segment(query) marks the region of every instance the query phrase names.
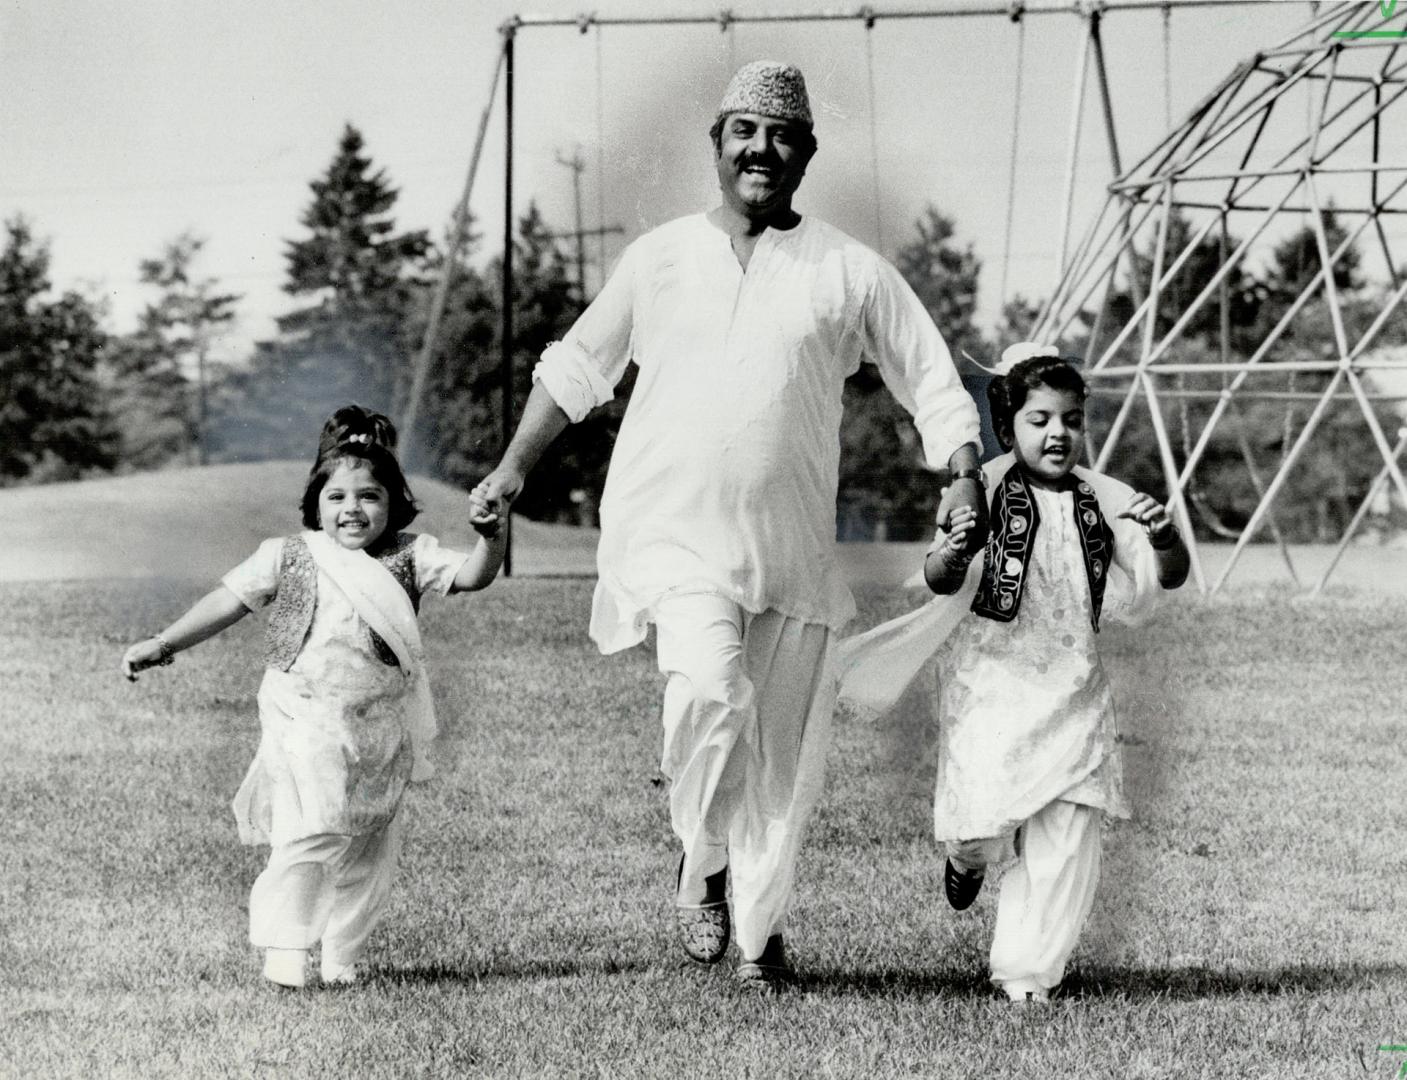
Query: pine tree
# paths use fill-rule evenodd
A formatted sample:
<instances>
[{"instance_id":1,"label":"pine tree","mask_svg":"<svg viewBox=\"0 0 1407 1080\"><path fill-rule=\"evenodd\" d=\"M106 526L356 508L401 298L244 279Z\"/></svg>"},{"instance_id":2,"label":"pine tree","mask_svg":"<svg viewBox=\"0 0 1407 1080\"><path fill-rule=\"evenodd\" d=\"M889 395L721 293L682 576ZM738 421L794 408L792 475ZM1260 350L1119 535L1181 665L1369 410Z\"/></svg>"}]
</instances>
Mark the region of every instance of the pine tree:
<instances>
[{"instance_id":1,"label":"pine tree","mask_svg":"<svg viewBox=\"0 0 1407 1080\"><path fill-rule=\"evenodd\" d=\"M115 461L115 437L104 409L99 365L107 339L94 306L74 291L52 299L47 245L35 240L28 223L18 216L5 222L5 242L0 254L0 390L0 481L73 479L86 470L111 468Z\"/></svg>"},{"instance_id":2,"label":"pine tree","mask_svg":"<svg viewBox=\"0 0 1407 1080\"><path fill-rule=\"evenodd\" d=\"M156 300L142 309L137 330L119 343L113 363L120 375L119 396L114 406L123 437L123 459L128 465L155 466L183 453L200 463L206 462L207 390L211 382L209 351L218 334L234 320L238 294L219 292L216 279L198 277L195 268L206 241L187 231L165 245L159 257L141 260L140 281L160 291Z\"/></svg>"},{"instance_id":3,"label":"pine tree","mask_svg":"<svg viewBox=\"0 0 1407 1080\"><path fill-rule=\"evenodd\" d=\"M432 248L425 230L397 233L392 212L399 194L382 169L374 169L360 133L349 124L342 133L337 152L323 176L311 182L312 200L299 219L311 235L287 243L287 294L310 301L278 319L279 338L259 344L252 371L230 381L231 396L221 434L225 457L303 456L310 451L318 425L332 409L351 401L395 415L409 379L410 364L419 343L413 336L411 315L426 284L420 275Z\"/></svg>"}]
</instances>

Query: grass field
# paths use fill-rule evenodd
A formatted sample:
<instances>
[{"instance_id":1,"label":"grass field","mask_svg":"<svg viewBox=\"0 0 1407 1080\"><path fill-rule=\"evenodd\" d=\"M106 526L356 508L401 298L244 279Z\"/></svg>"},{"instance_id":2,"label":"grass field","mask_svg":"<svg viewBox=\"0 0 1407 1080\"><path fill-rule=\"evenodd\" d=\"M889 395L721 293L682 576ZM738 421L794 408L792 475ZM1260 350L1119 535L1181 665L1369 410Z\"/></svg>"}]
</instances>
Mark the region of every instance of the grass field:
<instances>
[{"instance_id":1,"label":"grass field","mask_svg":"<svg viewBox=\"0 0 1407 1080\"><path fill-rule=\"evenodd\" d=\"M1108 631L1105 651L1120 699L1128 787L1137 818L1107 833L1104 885L1062 997L1048 1011L1015 1010L994 998L983 977L995 888L960 916L941 900L941 861L928 835L929 778L916 771L928 734L912 701L879 727L839 719L825 799L813 826L789 942L806 981L801 992L770 1001L739 995L724 966L695 971L677 954L668 925L673 848L657 773L659 680L646 649L601 659L584 636L590 582L511 580L472 597L428 603L424 622L443 725L440 778L412 794L412 835L388 921L372 942L370 982L353 990L280 993L263 983L245 936L245 900L263 852L238 846L228 804L255 746L261 625L253 618L129 687L116 672L123 644L169 619L205 587L177 582L12 582L0 585L0 1072L7 1076L480 1076L1393 1077L1403 1057L1377 1048L1407 1042L1407 907L1396 898L1407 875L1401 601L1342 596L1309 604L1265 593L1179 602L1143 632ZM891 589L864 592L862 625L909 602Z\"/></svg>"}]
</instances>

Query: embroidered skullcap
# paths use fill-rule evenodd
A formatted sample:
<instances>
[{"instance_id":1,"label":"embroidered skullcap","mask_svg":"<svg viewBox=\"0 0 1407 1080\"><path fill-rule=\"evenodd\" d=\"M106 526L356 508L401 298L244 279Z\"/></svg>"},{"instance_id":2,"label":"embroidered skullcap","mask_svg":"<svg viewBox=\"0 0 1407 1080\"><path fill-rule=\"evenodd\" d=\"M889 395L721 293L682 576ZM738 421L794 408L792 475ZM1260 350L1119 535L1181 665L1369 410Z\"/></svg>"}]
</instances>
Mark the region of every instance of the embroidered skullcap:
<instances>
[{"instance_id":1,"label":"embroidered skullcap","mask_svg":"<svg viewBox=\"0 0 1407 1080\"><path fill-rule=\"evenodd\" d=\"M733 113L749 113L802 123L809 129L814 124L803 74L797 67L776 61L760 60L749 63L738 69L728 86L718 110L718 117Z\"/></svg>"}]
</instances>

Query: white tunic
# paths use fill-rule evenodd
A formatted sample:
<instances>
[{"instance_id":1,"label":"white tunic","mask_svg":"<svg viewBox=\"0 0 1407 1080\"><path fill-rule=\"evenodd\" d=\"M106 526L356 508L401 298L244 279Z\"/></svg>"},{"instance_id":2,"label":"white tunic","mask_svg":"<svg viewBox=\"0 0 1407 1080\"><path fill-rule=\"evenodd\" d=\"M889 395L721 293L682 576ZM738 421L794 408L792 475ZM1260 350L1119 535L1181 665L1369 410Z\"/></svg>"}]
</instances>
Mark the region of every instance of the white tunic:
<instances>
[{"instance_id":1,"label":"white tunic","mask_svg":"<svg viewBox=\"0 0 1407 1080\"><path fill-rule=\"evenodd\" d=\"M1091 597L1070 493L1032 487L1039 519L1019 611L1014 621L1003 623L971 614L961 622L937 658L939 745L935 806L935 834L940 841L1005 835L1056 798L1098 808L1115 817L1129 816L1123 797L1113 696L1101 662L1091 619ZM1124 544L1116 543L1115 560L1123 558L1130 543L1140 543L1125 531Z\"/></svg>"},{"instance_id":2,"label":"white tunic","mask_svg":"<svg viewBox=\"0 0 1407 1080\"><path fill-rule=\"evenodd\" d=\"M640 370L611 460L601 511L602 530L591 634L604 653L641 642L654 604L667 593L706 592L722 596L753 612L769 610L838 629L854 614L854 604L835 559L835 518L843 383L864 359L877 363L887 386L915 419L929 464L940 468L962 443L978 441L977 412L923 304L889 263L831 226L809 217L789 231L765 230L744 273L723 231L698 214L660 227L631 244L607 284L564 341L548 347L534 375L574 422L608 399L631 359Z\"/></svg>"},{"instance_id":3,"label":"white tunic","mask_svg":"<svg viewBox=\"0 0 1407 1080\"><path fill-rule=\"evenodd\" d=\"M307 637L289 671L267 668L258 694L262 741L234 802L242 842L281 844L318 834L361 835L382 828L394 817L414 766L410 715L410 685L399 668L388 666L372 651L366 627L347 596L321 568L316 577L316 604ZM277 594L284 539L265 540L254 554L223 577L222 582L251 611L267 605ZM447 593L468 554L441 547L433 536L419 533L412 550L417 588L423 593Z\"/></svg>"},{"instance_id":4,"label":"white tunic","mask_svg":"<svg viewBox=\"0 0 1407 1080\"><path fill-rule=\"evenodd\" d=\"M974 561L961 590L841 643L839 698L862 714L881 714L892 708L929 659L936 659L938 740L935 834L940 842L1002 837L1056 799L1097 807L1114 816L1126 817L1114 705L1089 617L1091 602L1071 494L1032 488L1040 518L1018 615L1008 624L977 616L969 610L981 576L982 557ZM1162 595L1155 556L1140 525L1117 515L1128 506L1134 490L1113 478L1078 467L1075 476L1092 489L1115 540L1100 626L1145 621ZM985 465L990 493L1013 463L1011 454Z\"/></svg>"}]
</instances>

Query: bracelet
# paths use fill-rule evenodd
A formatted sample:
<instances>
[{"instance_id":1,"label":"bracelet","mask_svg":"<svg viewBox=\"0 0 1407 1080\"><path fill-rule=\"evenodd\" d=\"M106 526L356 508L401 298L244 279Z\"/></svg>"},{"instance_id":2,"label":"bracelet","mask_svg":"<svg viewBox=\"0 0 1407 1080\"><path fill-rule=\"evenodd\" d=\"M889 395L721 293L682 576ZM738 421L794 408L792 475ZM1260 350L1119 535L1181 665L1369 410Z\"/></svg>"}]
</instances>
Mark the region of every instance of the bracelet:
<instances>
[{"instance_id":1,"label":"bracelet","mask_svg":"<svg viewBox=\"0 0 1407 1080\"><path fill-rule=\"evenodd\" d=\"M952 481L963 480L972 480L985 490L986 485L984 472L978 467L971 467L954 470L950 470L950 476Z\"/></svg>"},{"instance_id":2,"label":"bracelet","mask_svg":"<svg viewBox=\"0 0 1407 1080\"><path fill-rule=\"evenodd\" d=\"M1148 536L1150 544L1154 550L1163 551L1173 549L1178 539L1178 531L1175 524L1170 524L1162 536L1161 541L1154 532L1149 531Z\"/></svg>"},{"instance_id":3,"label":"bracelet","mask_svg":"<svg viewBox=\"0 0 1407 1080\"><path fill-rule=\"evenodd\" d=\"M156 641L160 648L160 657L154 662L154 666L169 666L174 662L175 650L161 633L153 634L151 639Z\"/></svg>"}]
</instances>

